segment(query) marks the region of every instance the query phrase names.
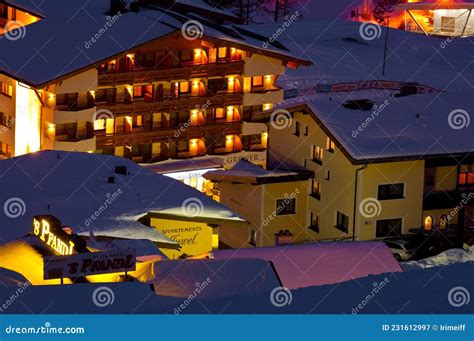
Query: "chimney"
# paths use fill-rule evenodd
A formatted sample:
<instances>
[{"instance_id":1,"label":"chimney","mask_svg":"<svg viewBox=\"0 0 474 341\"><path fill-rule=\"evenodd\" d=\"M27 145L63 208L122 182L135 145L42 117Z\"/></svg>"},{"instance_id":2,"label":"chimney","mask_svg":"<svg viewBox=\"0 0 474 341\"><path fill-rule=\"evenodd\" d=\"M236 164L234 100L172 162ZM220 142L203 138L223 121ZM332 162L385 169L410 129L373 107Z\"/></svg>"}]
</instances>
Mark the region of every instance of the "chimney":
<instances>
[{"instance_id":1,"label":"chimney","mask_svg":"<svg viewBox=\"0 0 474 341\"><path fill-rule=\"evenodd\" d=\"M120 13L124 13L128 11L127 10L126 3L122 0L110 0L110 6L109 15L113 16L118 14L120 11Z\"/></svg>"}]
</instances>

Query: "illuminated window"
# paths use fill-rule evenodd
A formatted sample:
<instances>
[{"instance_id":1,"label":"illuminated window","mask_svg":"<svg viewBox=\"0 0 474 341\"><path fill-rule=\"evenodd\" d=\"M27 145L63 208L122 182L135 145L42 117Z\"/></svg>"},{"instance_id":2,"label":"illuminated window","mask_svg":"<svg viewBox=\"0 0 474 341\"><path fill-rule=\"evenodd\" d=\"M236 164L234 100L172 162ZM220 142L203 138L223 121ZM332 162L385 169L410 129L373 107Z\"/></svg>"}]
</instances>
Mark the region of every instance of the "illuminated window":
<instances>
[{"instance_id":1,"label":"illuminated window","mask_svg":"<svg viewBox=\"0 0 474 341\"><path fill-rule=\"evenodd\" d=\"M474 172L463 172L459 174L458 179L458 185L462 187L467 186L473 186L474 184Z\"/></svg>"},{"instance_id":2,"label":"illuminated window","mask_svg":"<svg viewBox=\"0 0 474 341\"><path fill-rule=\"evenodd\" d=\"M323 148L322 148L318 146L313 145L312 156L312 160L317 163L320 164L322 163L323 155Z\"/></svg>"},{"instance_id":3,"label":"illuminated window","mask_svg":"<svg viewBox=\"0 0 474 341\"><path fill-rule=\"evenodd\" d=\"M0 94L2 94L6 96L12 97L13 93L13 89L12 85L2 82L0 82Z\"/></svg>"},{"instance_id":4,"label":"illuminated window","mask_svg":"<svg viewBox=\"0 0 474 341\"><path fill-rule=\"evenodd\" d=\"M333 142L328 136L326 146L326 150L330 152L334 152L335 146L334 140Z\"/></svg>"},{"instance_id":5,"label":"illuminated window","mask_svg":"<svg viewBox=\"0 0 474 341\"><path fill-rule=\"evenodd\" d=\"M252 77L252 88L264 87L263 86L263 76L256 76Z\"/></svg>"},{"instance_id":6,"label":"illuminated window","mask_svg":"<svg viewBox=\"0 0 474 341\"><path fill-rule=\"evenodd\" d=\"M94 121L94 130L98 131L103 130L105 130L106 126L106 121L105 119L102 119Z\"/></svg>"},{"instance_id":7,"label":"illuminated window","mask_svg":"<svg viewBox=\"0 0 474 341\"><path fill-rule=\"evenodd\" d=\"M311 195L313 197L318 200L321 200L321 186L320 182L316 180L312 180Z\"/></svg>"},{"instance_id":8,"label":"illuminated window","mask_svg":"<svg viewBox=\"0 0 474 341\"><path fill-rule=\"evenodd\" d=\"M215 118L218 119L222 119L226 118L226 114L225 113L224 108L215 108Z\"/></svg>"},{"instance_id":9,"label":"illuminated window","mask_svg":"<svg viewBox=\"0 0 474 341\"><path fill-rule=\"evenodd\" d=\"M424 225L424 229L430 231L428 230L432 230L433 224L433 217L431 216L427 216L426 218L425 216L423 227Z\"/></svg>"},{"instance_id":10,"label":"illuminated window","mask_svg":"<svg viewBox=\"0 0 474 341\"><path fill-rule=\"evenodd\" d=\"M179 93L181 94L185 94L190 92L190 89L189 82L183 82L179 83Z\"/></svg>"},{"instance_id":11,"label":"illuminated window","mask_svg":"<svg viewBox=\"0 0 474 341\"><path fill-rule=\"evenodd\" d=\"M152 101L153 99L153 85L149 84L151 85L144 85L134 86L133 89L133 98L136 99L144 99L148 101Z\"/></svg>"},{"instance_id":12,"label":"illuminated window","mask_svg":"<svg viewBox=\"0 0 474 341\"><path fill-rule=\"evenodd\" d=\"M218 59L223 59L227 58L227 47L220 47L218 50Z\"/></svg>"},{"instance_id":13,"label":"illuminated window","mask_svg":"<svg viewBox=\"0 0 474 341\"><path fill-rule=\"evenodd\" d=\"M311 212L310 215L310 224L309 228L317 233L321 232L320 231L319 224L319 216Z\"/></svg>"}]
</instances>

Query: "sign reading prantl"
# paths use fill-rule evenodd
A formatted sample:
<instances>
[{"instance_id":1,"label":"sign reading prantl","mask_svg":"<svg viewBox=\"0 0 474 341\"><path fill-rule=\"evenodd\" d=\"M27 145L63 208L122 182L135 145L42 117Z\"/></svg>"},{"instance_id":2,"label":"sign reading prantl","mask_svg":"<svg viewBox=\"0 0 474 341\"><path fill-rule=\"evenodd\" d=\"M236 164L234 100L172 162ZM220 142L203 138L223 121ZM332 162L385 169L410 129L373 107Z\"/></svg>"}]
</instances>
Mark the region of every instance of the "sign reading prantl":
<instances>
[{"instance_id":1,"label":"sign reading prantl","mask_svg":"<svg viewBox=\"0 0 474 341\"><path fill-rule=\"evenodd\" d=\"M136 253L135 249L125 249L121 250L113 250L101 252L94 252L63 256L44 257L44 279L69 278L74 278L91 275L133 271L136 269Z\"/></svg>"},{"instance_id":2,"label":"sign reading prantl","mask_svg":"<svg viewBox=\"0 0 474 341\"><path fill-rule=\"evenodd\" d=\"M85 241L77 235L66 233L62 228L61 222L55 217L51 215L45 215L41 216L35 216L33 220L33 233L47 246L59 255L70 255L74 253L88 252Z\"/></svg>"}]
</instances>

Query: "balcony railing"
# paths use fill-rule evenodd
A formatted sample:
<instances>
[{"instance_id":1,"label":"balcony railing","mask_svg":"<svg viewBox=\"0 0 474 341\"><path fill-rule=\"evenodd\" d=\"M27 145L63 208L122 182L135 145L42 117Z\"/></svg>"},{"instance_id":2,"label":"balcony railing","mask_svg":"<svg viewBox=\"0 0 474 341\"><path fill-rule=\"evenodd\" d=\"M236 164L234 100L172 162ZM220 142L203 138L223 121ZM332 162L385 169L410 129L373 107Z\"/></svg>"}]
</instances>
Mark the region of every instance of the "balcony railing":
<instances>
[{"instance_id":1,"label":"balcony railing","mask_svg":"<svg viewBox=\"0 0 474 341\"><path fill-rule=\"evenodd\" d=\"M101 86L106 85L144 83L148 83L160 81L169 81L181 79L186 79L208 77L224 77L230 75L242 74L245 63L244 61L230 61L229 63L217 64L184 65L171 66L155 69L136 69L120 71L108 71L100 72L98 78L98 84Z\"/></svg>"},{"instance_id":2,"label":"balcony railing","mask_svg":"<svg viewBox=\"0 0 474 341\"><path fill-rule=\"evenodd\" d=\"M160 98L156 98L150 101L139 101L107 103L104 102L96 103L98 110L105 109L112 111L115 115L135 113L147 113L151 111L182 110L188 110L195 109L205 104L209 101L211 102L213 107L239 105L242 103L243 97L243 93L231 92L220 92L216 95L186 96L175 97L171 96Z\"/></svg>"}]
</instances>

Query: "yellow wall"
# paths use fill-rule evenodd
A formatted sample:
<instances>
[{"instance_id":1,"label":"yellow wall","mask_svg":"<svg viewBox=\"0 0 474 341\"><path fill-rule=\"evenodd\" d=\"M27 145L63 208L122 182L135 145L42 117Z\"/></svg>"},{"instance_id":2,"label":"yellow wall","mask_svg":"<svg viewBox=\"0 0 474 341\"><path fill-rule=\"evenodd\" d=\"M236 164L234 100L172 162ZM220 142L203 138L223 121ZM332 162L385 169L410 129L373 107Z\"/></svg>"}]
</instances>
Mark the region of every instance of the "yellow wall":
<instances>
[{"instance_id":1,"label":"yellow wall","mask_svg":"<svg viewBox=\"0 0 474 341\"><path fill-rule=\"evenodd\" d=\"M285 70L281 60L276 59L254 53L253 54L247 53L244 59L245 63L243 75L246 76L272 75L277 75L282 74Z\"/></svg>"},{"instance_id":2,"label":"yellow wall","mask_svg":"<svg viewBox=\"0 0 474 341\"><path fill-rule=\"evenodd\" d=\"M179 243L181 247L181 250L163 249L165 248L160 249L165 255L171 259L175 259L184 254L189 256L199 255L213 250L213 229L205 223L172 220L156 218L152 218L150 224L169 238Z\"/></svg>"},{"instance_id":3,"label":"yellow wall","mask_svg":"<svg viewBox=\"0 0 474 341\"><path fill-rule=\"evenodd\" d=\"M15 154L15 109L15 96L16 86L15 88L16 81L4 75L0 75L0 82L7 83L13 87L13 97L9 97L4 95L0 95L0 111L11 117L11 121L6 126L0 125L0 141L8 145L12 156L16 155ZM4 157L0 154L0 159Z\"/></svg>"},{"instance_id":4,"label":"yellow wall","mask_svg":"<svg viewBox=\"0 0 474 341\"><path fill-rule=\"evenodd\" d=\"M308 229L308 240L321 240L343 238L352 238L354 222L354 205L356 209L355 237L363 240L374 239L376 235L376 219L403 218L403 232L408 232L408 229L421 226L424 176L424 161L410 162L393 162L368 165L367 169L359 172L357 202L354 204L356 170L364 165L354 165L336 145L334 152L329 152L326 148L328 135L319 127L311 115L297 112L289 125L283 129L277 129L270 125L269 138L269 155L275 154L287 163L295 163L315 172L315 180L319 181L321 188L321 200L309 196L307 217L312 213L319 217L319 233ZM362 200L369 197L377 198L378 184L405 182L406 199L380 201L381 211L380 216L369 219L361 218L359 214L359 205ZM349 217L349 232L345 233L335 228L337 211ZM322 166L312 161L312 151L313 145L323 148ZM300 137L294 135L296 122L300 123ZM308 136L304 135L308 126ZM328 170L331 174L328 180Z\"/></svg>"},{"instance_id":5,"label":"yellow wall","mask_svg":"<svg viewBox=\"0 0 474 341\"><path fill-rule=\"evenodd\" d=\"M456 189L457 179L457 166L445 166L436 168L435 183L435 191L447 191Z\"/></svg>"},{"instance_id":6,"label":"yellow wall","mask_svg":"<svg viewBox=\"0 0 474 341\"><path fill-rule=\"evenodd\" d=\"M275 245L275 238L274 234L282 230L289 230L295 237L295 242L301 242L306 241L306 228L308 223L306 214L308 195L307 190L308 186L306 181L296 182L277 183L261 185L241 184L221 183L221 193L220 202L234 211L250 223L248 226L237 226L231 223L225 223L219 229L220 240L224 243L235 248L246 247L250 247L250 231L253 230L257 231L257 246L271 246ZM276 215L276 199L286 199L288 197L296 197L296 214L292 215Z\"/></svg>"},{"instance_id":7,"label":"yellow wall","mask_svg":"<svg viewBox=\"0 0 474 341\"><path fill-rule=\"evenodd\" d=\"M402 233L408 233L410 229L420 228L422 221L422 212L424 176L424 161L407 161L405 162L397 162L370 164L367 169L362 171L359 184L358 199L359 204L365 199L372 198L377 199L378 193L378 185L400 183L404 183L404 199L380 200L380 214L372 218L365 218L359 214L356 220L356 234L360 239L365 240L376 238L376 220L393 219L402 218Z\"/></svg>"}]
</instances>

